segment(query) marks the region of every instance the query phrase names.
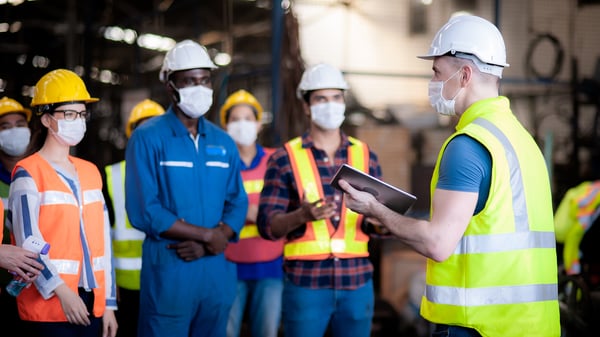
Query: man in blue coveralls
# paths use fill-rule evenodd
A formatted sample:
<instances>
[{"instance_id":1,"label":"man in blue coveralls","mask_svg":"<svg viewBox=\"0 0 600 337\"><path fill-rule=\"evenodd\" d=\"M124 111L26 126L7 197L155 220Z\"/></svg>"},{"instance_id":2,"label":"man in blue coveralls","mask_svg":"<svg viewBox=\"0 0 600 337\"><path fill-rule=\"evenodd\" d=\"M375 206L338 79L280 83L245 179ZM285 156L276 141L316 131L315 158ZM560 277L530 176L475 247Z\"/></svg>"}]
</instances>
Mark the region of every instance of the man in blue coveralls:
<instances>
[{"instance_id":1,"label":"man in blue coveralls","mask_svg":"<svg viewBox=\"0 0 600 337\"><path fill-rule=\"evenodd\" d=\"M189 39L178 43L166 55L159 76L172 100L172 104L164 115L158 116L140 126L133 133L126 148L126 208L131 224L147 234L143 245L138 336L148 337L179 336L225 336L228 317L236 292L236 266L225 259L223 252L229 241L236 240L245 220L248 200L241 177L239 154L234 141L220 128L203 117L212 105L211 69L216 68L204 47Z\"/></svg>"}]
</instances>

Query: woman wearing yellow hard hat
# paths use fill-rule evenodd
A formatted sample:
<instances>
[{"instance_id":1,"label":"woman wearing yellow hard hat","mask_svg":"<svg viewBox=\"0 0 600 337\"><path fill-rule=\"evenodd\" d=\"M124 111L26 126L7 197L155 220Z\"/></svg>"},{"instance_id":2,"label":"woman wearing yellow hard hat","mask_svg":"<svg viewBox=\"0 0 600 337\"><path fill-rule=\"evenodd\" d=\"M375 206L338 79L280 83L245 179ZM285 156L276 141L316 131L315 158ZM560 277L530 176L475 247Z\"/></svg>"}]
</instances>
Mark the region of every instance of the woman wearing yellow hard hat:
<instances>
[{"instance_id":1,"label":"woman wearing yellow hard hat","mask_svg":"<svg viewBox=\"0 0 600 337\"><path fill-rule=\"evenodd\" d=\"M9 210L12 214L12 231L17 245L22 245L26 238L33 236L50 244L50 251L45 255L40 254L40 260L45 268L32 286L23 289L16 299L20 315L28 331L28 336L39 336L58 335L68 337L73 336L116 336L117 325L114 312L116 308L116 291L112 261L109 221L102 189L102 178L96 166L92 163L70 155L70 147L78 144L86 133L86 120L91 115L86 106L99 100L91 97L81 78L70 70L58 69L45 74L35 86L31 105L37 116L41 146L36 152L17 163L14 170L9 197Z\"/></svg>"},{"instance_id":2,"label":"woman wearing yellow hard hat","mask_svg":"<svg viewBox=\"0 0 600 337\"><path fill-rule=\"evenodd\" d=\"M263 179L267 166L267 161L275 149L263 147L256 142L260 130L263 108L252 94L244 90L238 90L228 97L220 110L221 124L236 143L240 156L244 189L248 195L249 203L245 224L240 233L238 242L229 244L225 251L225 256L237 265L237 295L230 312L227 328L227 337L238 337L240 333L244 312L248 312L249 323L252 336L277 337L281 315L283 283L283 241L270 241L261 238L256 227L256 220L258 212L259 195L263 185Z\"/></svg>"}]
</instances>

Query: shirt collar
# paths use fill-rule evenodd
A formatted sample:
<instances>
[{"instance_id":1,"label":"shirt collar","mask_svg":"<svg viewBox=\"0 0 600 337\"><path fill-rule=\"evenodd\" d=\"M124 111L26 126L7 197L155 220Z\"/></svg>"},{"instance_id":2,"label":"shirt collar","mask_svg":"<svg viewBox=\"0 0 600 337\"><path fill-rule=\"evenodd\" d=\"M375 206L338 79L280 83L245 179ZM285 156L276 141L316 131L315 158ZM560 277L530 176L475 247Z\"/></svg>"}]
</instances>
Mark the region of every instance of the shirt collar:
<instances>
[{"instance_id":1,"label":"shirt collar","mask_svg":"<svg viewBox=\"0 0 600 337\"><path fill-rule=\"evenodd\" d=\"M309 130L302 135L302 146L303 148L307 148L314 147L314 142L312 136L311 137ZM346 134L342 131L340 129L341 142L340 147L347 147L351 145L353 145Z\"/></svg>"},{"instance_id":2,"label":"shirt collar","mask_svg":"<svg viewBox=\"0 0 600 337\"><path fill-rule=\"evenodd\" d=\"M247 166L240 158L241 165L241 169L243 170L247 170L256 168L260 163L262 158L265 154L264 149L262 146L257 143L256 142L256 146L257 152L250 165L251 166Z\"/></svg>"},{"instance_id":3,"label":"shirt collar","mask_svg":"<svg viewBox=\"0 0 600 337\"><path fill-rule=\"evenodd\" d=\"M172 104L167 111L165 115L167 115L167 120L173 131L176 136L186 136L190 134L184 124L180 121L175 112ZM197 130L197 135L201 135L205 134L206 126L205 128L206 120L203 116L198 119Z\"/></svg>"}]
</instances>

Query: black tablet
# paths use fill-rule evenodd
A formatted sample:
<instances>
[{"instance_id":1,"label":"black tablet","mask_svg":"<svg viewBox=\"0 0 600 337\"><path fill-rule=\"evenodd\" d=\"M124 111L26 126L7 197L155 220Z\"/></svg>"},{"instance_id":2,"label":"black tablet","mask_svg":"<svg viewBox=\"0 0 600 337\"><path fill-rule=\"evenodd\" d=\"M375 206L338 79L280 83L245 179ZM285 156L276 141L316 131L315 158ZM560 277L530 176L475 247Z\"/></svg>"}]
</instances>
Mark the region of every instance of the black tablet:
<instances>
[{"instance_id":1,"label":"black tablet","mask_svg":"<svg viewBox=\"0 0 600 337\"><path fill-rule=\"evenodd\" d=\"M376 178L352 167L344 163L338 170L331 181L331 186L337 189L342 190L338 183L339 179L343 179L356 189L370 193L380 202L389 208L403 215L413 205L417 198L413 195Z\"/></svg>"}]
</instances>

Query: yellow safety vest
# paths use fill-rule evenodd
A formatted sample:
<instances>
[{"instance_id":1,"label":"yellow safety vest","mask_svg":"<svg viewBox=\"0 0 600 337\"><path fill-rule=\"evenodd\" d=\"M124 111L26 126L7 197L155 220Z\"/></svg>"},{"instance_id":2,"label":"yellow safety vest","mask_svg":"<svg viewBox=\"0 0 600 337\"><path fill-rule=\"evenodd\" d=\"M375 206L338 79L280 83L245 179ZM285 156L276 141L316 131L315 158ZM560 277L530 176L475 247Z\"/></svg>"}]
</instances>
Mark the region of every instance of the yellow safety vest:
<instances>
[{"instance_id":1,"label":"yellow safety vest","mask_svg":"<svg viewBox=\"0 0 600 337\"><path fill-rule=\"evenodd\" d=\"M134 290L140 290L140 276L142 260L142 244L145 237L144 233L132 227L127 216L125 208L125 160L105 167L108 193L110 197L114 213L114 223L112 229L112 242L116 282L117 286L127 289Z\"/></svg>"},{"instance_id":2,"label":"yellow safety vest","mask_svg":"<svg viewBox=\"0 0 600 337\"><path fill-rule=\"evenodd\" d=\"M363 216L356 213L345 207L345 203L342 203L340 224L336 230L329 219L313 221L306 224L307 228L303 236L286 242L284 248L284 255L286 259L297 260L321 260L332 256L343 258L368 257L368 237L360 228ZM284 144L290 160L299 195L301 201L304 197L303 193L306 192L306 198L310 203L320 199L325 200L322 184L316 163L311 150L302 147L302 137L297 137ZM348 164L364 172L369 172L369 151L367 145L354 138L349 137L350 145L348 149Z\"/></svg>"},{"instance_id":3,"label":"yellow safety vest","mask_svg":"<svg viewBox=\"0 0 600 337\"><path fill-rule=\"evenodd\" d=\"M438 263L428 258L427 265L426 290L421 302L421 315L433 323L463 326L473 328L486 337L551 337L560 335L560 321L557 294L557 268L551 194L549 180L544 160L536 143L511 112L508 99L503 96L480 101L471 106L461 118L456 128L457 132L447 140L440 151L431 182L431 192L433 196L438 179L440 162L446 145L456 135L467 134L485 146L492 158L492 173L490 190L487 202L482 211L473 217L452 255L445 261Z\"/></svg>"},{"instance_id":4,"label":"yellow safety vest","mask_svg":"<svg viewBox=\"0 0 600 337\"><path fill-rule=\"evenodd\" d=\"M563 261L566 273L572 275L581 273L580 256L580 244L586 232L594 222L600 215L600 181L586 181L573 188L569 189L561 201L555 214L555 225L557 242L564 243L563 252Z\"/></svg>"}]
</instances>

